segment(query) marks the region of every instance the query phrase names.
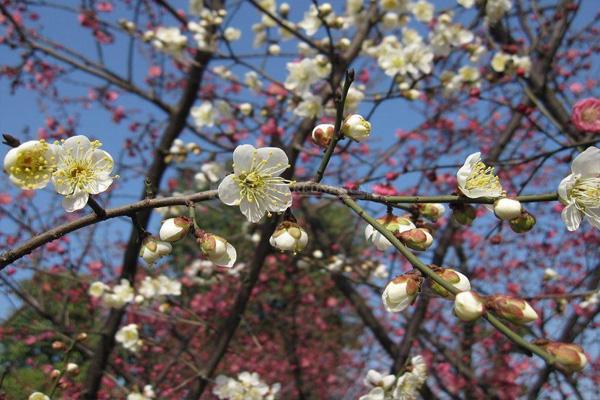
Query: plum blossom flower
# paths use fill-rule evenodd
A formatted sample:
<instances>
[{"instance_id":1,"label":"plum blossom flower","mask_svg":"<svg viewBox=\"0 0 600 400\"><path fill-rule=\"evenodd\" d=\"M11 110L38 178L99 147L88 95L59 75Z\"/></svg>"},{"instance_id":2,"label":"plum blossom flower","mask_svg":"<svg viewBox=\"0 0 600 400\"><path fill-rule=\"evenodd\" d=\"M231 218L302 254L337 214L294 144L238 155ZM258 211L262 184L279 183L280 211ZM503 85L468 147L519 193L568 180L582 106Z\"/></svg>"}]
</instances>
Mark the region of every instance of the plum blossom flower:
<instances>
[{"instance_id":1,"label":"plum blossom flower","mask_svg":"<svg viewBox=\"0 0 600 400\"><path fill-rule=\"evenodd\" d=\"M579 101L573 106L571 119L576 128L582 131L595 132L600 132L600 99L596 98L587 98Z\"/></svg>"},{"instance_id":2,"label":"plum blossom flower","mask_svg":"<svg viewBox=\"0 0 600 400\"><path fill-rule=\"evenodd\" d=\"M593 227L600 229L600 149L592 146L588 148L574 159L571 165L571 174L562 180L558 188L558 193L560 201L566 205L562 212L561 216L568 230L571 231L577 230L580 225L584 215Z\"/></svg>"},{"instance_id":3,"label":"plum blossom flower","mask_svg":"<svg viewBox=\"0 0 600 400\"><path fill-rule=\"evenodd\" d=\"M143 343L139 337L138 328L136 324L128 324L117 331L115 336L115 340L123 346L124 348L133 352L137 352L140 348Z\"/></svg>"},{"instance_id":4,"label":"plum blossom flower","mask_svg":"<svg viewBox=\"0 0 600 400\"><path fill-rule=\"evenodd\" d=\"M44 393L38 392L33 392L28 398L28 400L50 400L50 398L46 395Z\"/></svg>"},{"instance_id":5,"label":"plum blossom flower","mask_svg":"<svg viewBox=\"0 0 600 400\"><path fill-rule=\"evenodd\" d=\"M67 139L61 144L57 154L57 169L52 178L55 189L59 194L65 196L62 203L65 210L71 212L81 209L86 205L90 194L98 194L107 190L112 183L114 178L111 174L114 163L109 153L98 148L102 145L99 141L90 141L86 136L78 135Z\"/></svg>"},{"instance_id":6,"label":"plum blossom flower","mask_svg":"<svg viewBox=\"0 0 600 400\"><path fill-rule=\"evenodd\" d=\"M477 152L470 155L466 160L464 164L457 173L458 187L461 192L466 196L470 198L474 198L487 197L496 198L501 196L503 191L499 178L495 175L493 167L488 166L481 161L481 153Z\"/></svg>"},{"instance_id":7,"label":"plum blossom flower","mask_svg":"<svg viewBox=\"0 0 600 400\"><path fill-rule=\"evenodd\" d=\"M284 151L278 148L270 147L256 149L251 145L240 145L233 152L233 166L234 172L223 179L218 188L218 194L221 201L228 205L238 205L241 211L251 223L257 223L267 213L284 211L291 206L292 198L289 186L289 181L279 176L289 165L287 156Z\"/></svg>"},{"instance_id":8,"label":"plum blossom flower","mask_svg":"<svg viewBox=\"0 0 600 400\"><path fill-rule=\"evenodd\" d=\"M50 180L56 166L56 155L57 145L49 144L42 140L32 140L21 144L8 152L4 159L4 171L8 174L11 181L20 188L28 190L39 189L44 188Z\"/></svg>"}]
</instances>

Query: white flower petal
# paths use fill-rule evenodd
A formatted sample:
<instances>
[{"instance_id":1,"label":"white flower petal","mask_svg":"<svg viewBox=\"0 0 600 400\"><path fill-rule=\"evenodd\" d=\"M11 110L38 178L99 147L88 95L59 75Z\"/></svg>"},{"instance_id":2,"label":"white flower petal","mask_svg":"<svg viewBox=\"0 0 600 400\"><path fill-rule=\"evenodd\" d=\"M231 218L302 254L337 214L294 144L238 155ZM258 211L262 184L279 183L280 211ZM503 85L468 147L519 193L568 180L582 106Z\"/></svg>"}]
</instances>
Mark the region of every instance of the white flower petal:
<instances>
[{"instance_id":1,"label":"white flower petal","mask_svg":"<svg viewBox=\"0 0 600 400\"><path fill-rule=\"evenodd\" d=\"M218 190L219 199L226 205L238 205L241 199L240 194L240 189L234 179L235 175L231 174L226 177L223 180L219 185Z\"/></svg>"},{"instance_id":2,"label":"white flower petal","mask_svg":"<svg viewBox=\"0 0 600 400\"><path fill-rule=\"evenodd\" d=\"M267 211L267 204L261 201L250 202L245 199L241 199L239 206L240 206L240 210L245 217L252 223L258 223Z\"/></svg>"},{"instance_id":3,"label":"white flower petal","mask_svg":"<svg viewBox=\"0 0 600 400\"><path fill-rule=\"evenodd\" d=\"M571 166L573 174L578 174L584 177L592 177L597 176L600 172L600 149L593 146L588 148L583 152L578 155L573 161Z\"/></svg>"},{"instance_id":4,"label":"white flower petal","mask_svg":"<svg viewBox=\"0 0 600 400\"><path fill-rule=\"evenodd\" d=\"M288 184L274 184L270 185L266 188L266 192L270 199L267 205L267 211L276 212L282 212L291 207L292 203L292 198L291 191Z\"/></svg>"},{"instance_id":5,"label":"white flower petal","mask_svg":"<svg viewBox=\"0 0 600 400\"><path fill-rule=\"evenodd\" d=\"M568 193L569 189L575 184L577 179L575 175L571 174L562 180L560 183L557 191L560 199L564 202L567 203L569 198Z\"/></svg>"},{"instance_id":6,"label":"white flower petal","mask_svg":"<svg viewBox=\"0 0 600 400\"><path fill-rule=\"evenodd\" d=\"M462 189L466 184L467 180L470 175L472 171L472 166L481 160L481 154L479 151L468 156L463 166L458 170L457 175L458 184Z\"/></svg>"},{"instance_id":7,"label":"white flower petal","mask_svg":"<svg viewBox=\"0 0 600 400\"><path fill-rule=\"evenodd\" d=\"M571 203L565 207L562 212L561 216L566 226L569 231L573 231L577 230L580 225L582 219L582 215L580 211L576 207L575 203Z\"/></svg>"},{"instance_id":8,"label":"white flower petal","mask_svg":"<svg viewBox=\"0 0 600 400\"><path fill-rule=\"evenodd\" d=\"M211 261L215 264L219 266L230 268L234 265L237 257L237 253L235 247L229 243L227 243L226 248L226 253L220 257Z\"/></svg>"},{"instance_id":9,"label":"white flower petal","mask_svg":"<svg viewBox=\"0 0 600 400\"><path fill-rule=\"evenodd\" d=\"M598 229L600 229L600 208L595 208L591 209L587 209L586 212L586 217L588 221L589 221L591 225Z\"/></svg>"},{"instance_id":10,"label":"white flower petal","mask_svg":"<svg viewBox=\"0 0 600 400\"><path fill-rule=\"evenodd\" d=\"M79 191L74 194L69 196L65 196L62 202L63 207L67 212L71 212L79 210L85 207L87 203L89 196L87 192Z\"/></svg>"},{"instance_id":11,"label":"white flower petal","mask_svg":"<svg viewBox=\"0 0 600 400\"><path fill-rule=\"evenodd\" d=\"M77 135L67 139L62 143L61 147L61 151L71 152L72 156L76 158L80 158L90 148L91 144L90 140L86 136L82 135Z\"/></svg>"},{"instance_id":12,"label":"white flower petal","mask_svg":"<svg viewBox=\"0 0 600 400\"><path fill-rule=\"evenodd\" d=\"M268 170L268 173L273 176L279 176L283 171L289 167L289 163L287 155L282 149L274 147L267 147L263 148L260 148L256 150L259 160L266 160L265 165L259 170L261 171Z\"/></svg>"},{"instance_id":13,"label":"white flower petal","mask_svg":"<svg viewBox=\"0 0 600 400\"><path fill-rule=\"evenodd\" d=\"M250 171L253 166L253 161L255 161L256 154L256 150L253 145L246 144L244 145L237 146L233 153L233 163L234 173L237 175L243 172Z\"/></svg>"},{"instance_id":14,"label":"white flower petal","mask_svg":"<svg viewBox=\"0 0 600 400\"><path fill-rule=\"evenodd\" d=\"M103 150L97 149L92 152L91 159L92 163L94 163L96 168L97 168L98 172L102 172L107 174L111 173L114 165L114 161L111 155L107 152Z\"/></svg>"}]
</instances>

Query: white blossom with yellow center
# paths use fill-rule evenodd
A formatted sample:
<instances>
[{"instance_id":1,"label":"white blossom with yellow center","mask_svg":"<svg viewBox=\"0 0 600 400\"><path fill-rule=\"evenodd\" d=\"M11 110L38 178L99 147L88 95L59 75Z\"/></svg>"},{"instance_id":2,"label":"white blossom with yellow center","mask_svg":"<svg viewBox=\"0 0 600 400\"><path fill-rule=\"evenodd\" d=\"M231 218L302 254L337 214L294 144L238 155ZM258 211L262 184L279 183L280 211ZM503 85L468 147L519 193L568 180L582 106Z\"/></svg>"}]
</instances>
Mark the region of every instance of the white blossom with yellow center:
<instances>
[{"instance_id":1,"label":"white blossom with yellow center","mask_svg":"<svg viewBox=\"0 0 600 400\"><path fill-rule=\"evenodd\" d=\"M251 223L259 222L265 213L282 212L291 206L292 198L289 186L289 181L279 176L289 165L287 155L282 149L270 147L256 149L251 145L240 145L233 151L233 165L234 173L225 177L219 186L218 193L220 200L227 205L239 205L241 211Z\"/></svg>"},{"instance_id":2,"label":"white blossom with yellow center","mask_svg":"<svg viewBox=\"0 0 600 400\"><path fill-rule=\"evenodd\" d=\"M499 178L495 175L493 167L488 166L481 161L481 154L478 152L470 155L466 160L464 164L458 171L457 176L459 190L466 196L470 198L476 198L485 197L496 198L502 196L503 190Z\"/></svg>"},{"instance_id":3,"label":"white blossom with yellow center","mask_svg":"<svg viewBox=\"0 0 600 400\"><path fill-rule=\"evenodd\" d=\"M9 151L4 158L4 171L8 174L10 179L14 184L23 189L30 190L44 188L48 183L56 167L56 153L57 145L49 144L42 140L28 141Z\"/></svg>"},{"instance_id":4,"label":"white blossom with yellow center","mask_svg":"<svg viewBox=\"0 0 600 400\"><path fill-rule=\"evenodd\" d=\"M57 156L57 170L51 178L57 192L64 196L63 207L69 213L83 208L86 204L90 194L98 194L107 190L112 183L114 178L111 174L114 163L109 153L98 148L102 145L99 141L91 142L86 136L78 135L65 140L60 146Z\"/></svg>"},{"instance_id":5,"label":"white blossom with yellow center","mask_svg":"<svg viewBox=\"0 0 600 400\"><path fill-rule=\"evenodd\" d=\"M571 165L571 174L562 180L558 188L558 194L560 199L566 206L563 210L561 216L568 230L571 231L578 229L584 215L593 227L600 229L600 149L592 146L588 148L574 159Z\"/></svg>"}]
</instances>

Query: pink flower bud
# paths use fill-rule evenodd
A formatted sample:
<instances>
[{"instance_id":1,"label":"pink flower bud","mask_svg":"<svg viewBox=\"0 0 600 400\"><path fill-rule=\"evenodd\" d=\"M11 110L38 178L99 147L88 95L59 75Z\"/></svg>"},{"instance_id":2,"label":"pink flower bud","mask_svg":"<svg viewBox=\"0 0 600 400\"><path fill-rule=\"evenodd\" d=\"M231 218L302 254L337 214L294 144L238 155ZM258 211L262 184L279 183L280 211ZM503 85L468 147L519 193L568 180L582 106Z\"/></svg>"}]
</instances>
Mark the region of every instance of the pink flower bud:
<instances>
[{"instance_id":1,"label":"pink flower bud","mask_svg":"<svg viewBox=\"0 0 600 400\"><path fill-rule=\"evenodd\" d=\"M313 142L317 145L321 147L327 149L332 140L334 135L335 126L332 124L319 124L313 129L311 137Z\"/></svg>"}]
</instances>

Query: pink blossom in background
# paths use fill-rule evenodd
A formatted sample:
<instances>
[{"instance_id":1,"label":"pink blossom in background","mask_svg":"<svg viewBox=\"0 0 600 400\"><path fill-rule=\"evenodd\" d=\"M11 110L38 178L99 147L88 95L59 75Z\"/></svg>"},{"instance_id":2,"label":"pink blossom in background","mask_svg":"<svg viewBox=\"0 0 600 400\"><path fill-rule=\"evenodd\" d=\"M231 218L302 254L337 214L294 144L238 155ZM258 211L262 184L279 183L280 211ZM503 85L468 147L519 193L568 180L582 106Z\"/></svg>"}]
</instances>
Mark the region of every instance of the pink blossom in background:
<instances>
[{"instance_id":1,"label":"pink blossom in background","mask_svg":"<svg viewBox=\"0 0 600 400\"><path fill-rule=\"evenodd\" d=\"M576 128L583 131L594 132L600 132L600 99L594 98L587 98L577 102L574 106L572 112L571 119Z\"/></svg>"}]
</instances>

